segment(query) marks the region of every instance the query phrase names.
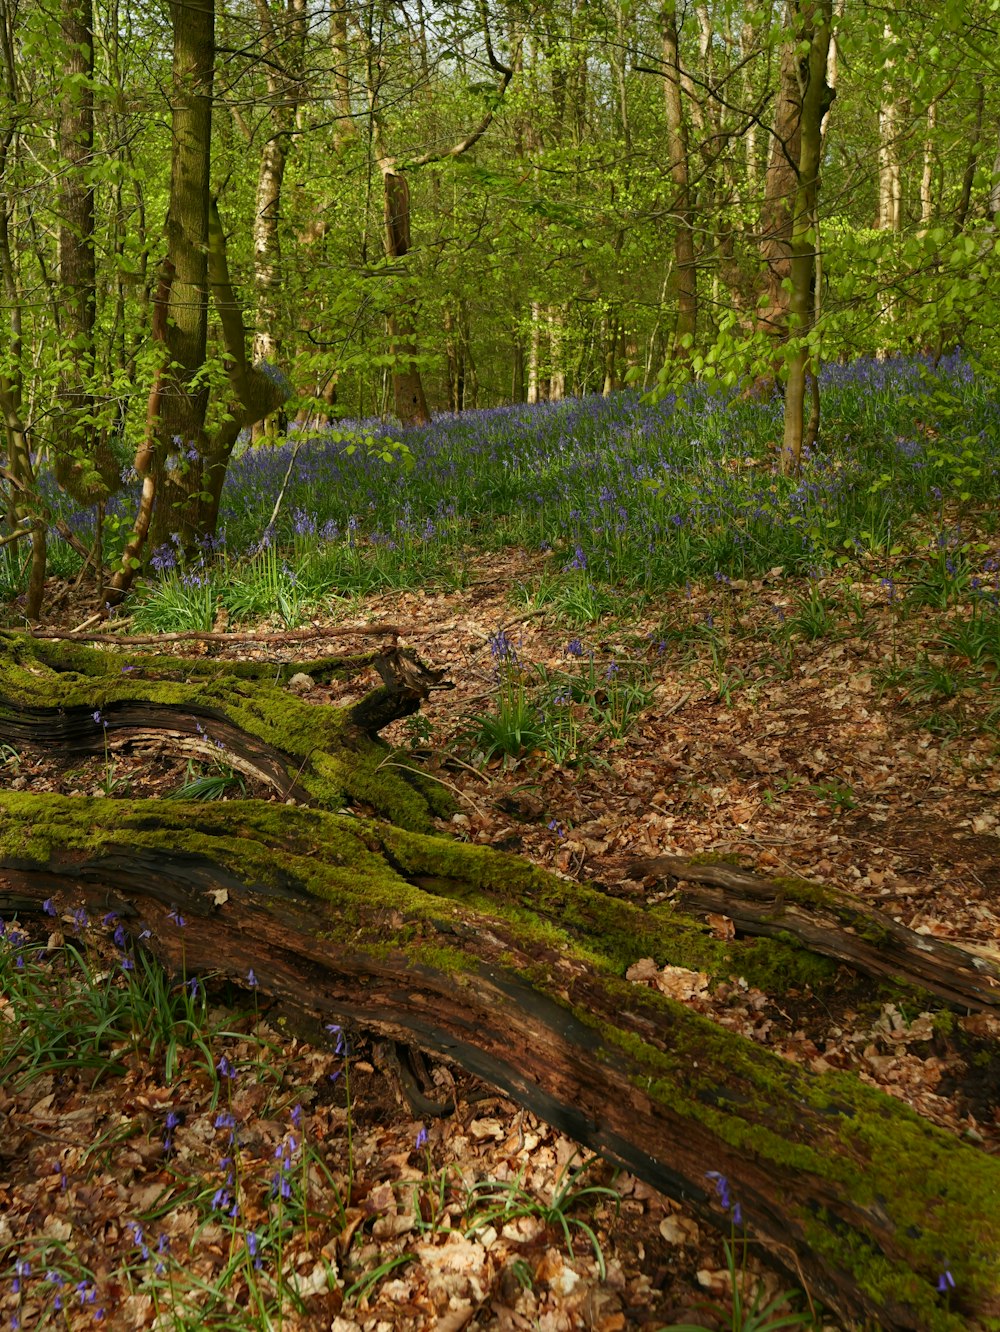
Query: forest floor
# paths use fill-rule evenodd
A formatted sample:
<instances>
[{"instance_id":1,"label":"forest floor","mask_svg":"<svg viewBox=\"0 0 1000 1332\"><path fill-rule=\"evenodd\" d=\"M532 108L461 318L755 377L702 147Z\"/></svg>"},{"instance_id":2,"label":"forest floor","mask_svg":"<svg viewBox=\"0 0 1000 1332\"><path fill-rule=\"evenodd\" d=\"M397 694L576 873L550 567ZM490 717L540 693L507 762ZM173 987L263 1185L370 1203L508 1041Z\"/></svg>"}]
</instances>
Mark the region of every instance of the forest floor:
<instances>
[{"instance_id":1,"label":"forest floor","mask_svg":"<svg viewBox=\"0 0 1000 1332\"><path fill-rule=\"evenodd\" d=\"M810 583L775 570L765 578L672 590L634 605L614 602L591 624L577 607L531 597L545 582L546 556L514 551L470 558L463 587L369 595L315 619L340 635L301 646L300 659L352 650L345 629L385 622L454 684L384 735L455 792L456 810L441 831L520 854L545 867L639 901L657 900L667 888L630 870L638 857L709 854L767 874L794 874L847 888L912 929L1000 958L1000 700L996 657L948 645L958 613L947 592L902 569L858 568ZM572 1144L503 1097L440 1064L432 1077L457 1108L446 1118L416 1119L382 1050L360 1038L349 1060L349 1099L341 1057L285 1037L265 1012L227 1016L214 995L212 1012L239 1076L228 1084L229 1109L241 1126L241 1191L260 1180L268 1213L267 1182L294 1131L348 1187L339 1237L300 1227L279 1260L295 1296L279 1323L287 1329L660 1329L677 1322L736 1328L723 1240L629 1176L596 1162L576 1184L614 1187L567 1204L568 1242L552 1200L580 1161ZM0 1289L0 1313L26 1327L91 1325L99 1308L105 1327L244 1327L264 1277L234 1251L231 1228L205 1202L226 1175L217 1160L218 1086L186 1062L171 1083L138 1050L115 1076L47 1074L1 1085L0 1240L34 1256L33 1275ZM711 988L703 975L668 967L655 982L696 1011L810 1069L847 1069L987 1152L1000 1151L1000 1019L957 1015L952 1022L873 998L873 988L845 970L820 1003L808 993L762 994L738 979ZM104 759L60 764L44 756L4 751L3 784L22 790L164 796L185 782L185 765L117 749ZM501 752L519 697L549 720L518 758ZM182 1284L194 1309L227 1271L229 1296L202 1324L170 1316ZM239 640L218 655L288 661L289 648ZM346 704L378 679L310 689L316 704ZM788 1286L750 1251L748 1282L772 1295ZM271 1072L254 1074L262 1034L270 1043ZM181 1085L182 1120L163 1130ZM709 927L725 934L731 922L714 916Z\"/></svg>"}]
</instances>

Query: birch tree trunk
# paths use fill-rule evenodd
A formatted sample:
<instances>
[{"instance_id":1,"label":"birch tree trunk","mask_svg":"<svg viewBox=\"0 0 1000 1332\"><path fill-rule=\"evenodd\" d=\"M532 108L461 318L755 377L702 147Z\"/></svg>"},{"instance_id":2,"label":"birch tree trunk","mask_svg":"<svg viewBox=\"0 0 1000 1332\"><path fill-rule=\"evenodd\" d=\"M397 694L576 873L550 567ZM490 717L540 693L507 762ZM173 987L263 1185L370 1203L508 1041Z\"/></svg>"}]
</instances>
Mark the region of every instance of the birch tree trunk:
<instances>
[{"instance_id":1,"label":"birch tree trunk","mask_svg":"<svg viewBox=\"0 0 1000 1332\"><path fill-rule=\"evenodd\" d=\"M878 112L879 132L878 164L879 168L879 192L877 228L897 233L902 229L902 181L898 140L898 112L894 91L888 87L896 61L888 57L883 64L883 74L888 96L881 104ZM888 44L892 38L892 28L887 24L884 30L884 38Z\"/></svg>"},{"instance_id":2,"label":"birch tree trunk","mask_svg":"<svg viewBox=\"0 0 1000 1332\"><path fill-rule=\"evenodd\" d=\"M253 237L256 314L253 347L253 362L277 366L281 352L281 295L284 283L280 238L281 197L286 166L292 145L304 83L303 65L307 17L306 0L287 0L281 27L276 27L267 0L256 0L270 107L270 132L262 149L257 182ZM275 418L270 417L254 426L254 438L275 433Z\"/></svg>"},{"instance_id":3,"label":"birch tree trunk","mask_svg":"<svg viewBox=\"0 0 1000 1332\"><path fill-rule=\"evenodd\" d=\"M542 338L543 316L541 302L531 301L530 320L527 399L528 404L535 405L548 399L548 386L542 370Z\"/></svg>"},{"instance_id":4,"label":"birch tree trunk","mask_svg":"<svg viewBox=\"0 0 1000 1332\"><path fill-rule=\"evenodd\" d=\"M565 354L565 331L566 311L563 306L549 306L547 318L551 367L549 381L549 400L560 401L565 397L566 389Z\"/></svg>"},{"instance_id":5,"label":"birch tree trunk","mask_svg":"<svg viewBox=\"0 0 1000 1332\"><path fill-rule=\"evenodd\" d=\"M746 7L740 35L740 55L745 64L743 84L745 103L749 108L755 101L752 63L750 57L756 46L755 22L757 18L756 6L751 4ZM757 119L751 116L743 136L745 155L746 195L747 202L756 201L758 194L759 171L758 160Z\"/></svg>"}]
</instances>

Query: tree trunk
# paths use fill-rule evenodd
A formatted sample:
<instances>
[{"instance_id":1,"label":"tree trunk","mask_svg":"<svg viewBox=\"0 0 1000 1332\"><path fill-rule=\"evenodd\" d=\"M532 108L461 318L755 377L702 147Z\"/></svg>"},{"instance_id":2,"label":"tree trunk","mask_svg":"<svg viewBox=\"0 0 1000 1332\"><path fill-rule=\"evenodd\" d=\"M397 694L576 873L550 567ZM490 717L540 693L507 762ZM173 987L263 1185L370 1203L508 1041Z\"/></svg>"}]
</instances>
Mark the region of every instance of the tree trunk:
<instances>
[{"instance_id":1,"label":"tree trunk","mask_svg":"<svg viewBox=\"0 0 1000 1332\"><path fill-rule=\"evenodd\" d=\"M382 72L382 53L369 32L360 26L359 34L366 47L368 95L373 140L384 185L384 233L386 258L391 262L404 259L410 250L411 214L409 184L386 146L381 111L378 105ZM391 352L395 360L393 384L396 413L404 426L429 424L431 419L417 362L417 300L411 292L402 296L386 319ZM494 96L476 128L448 148L430 150L409 160L408 167L415 169L443 160L461 157L479 142L491 124L516 68L519 55L517 50L513 65L507 66L498 60L492 46L486 5L480 11L485 49L490 66L500 77Z\"/></svg>"},{"instance_id":2,"label":"tree trunk","mask_svg":"<svg viewBox=\"0 0 1000 1332\"><path fill-rule=\"evenodd\" d=\"M921 224L920 235L925 235L929 228L934 215L934 202L935 136L937 121L937 98L928 103L926 111L926 128L923 146L923 157L920 190L921 216L920 220Z\"/></svg>"},{"instance_id":3,"label":"tree trunk","mask_svg":"<svg viewBox=\"0 0 1000 1332\"><path fill-rule=\"evenodd\" d=\"M620 1163L728 1233L733 1220L719 1208L707 1172L725 1175L751 1238L836 1314L887 1329L979 1329L1000 1313L1000 1162L920 1120L899 1102L842 1073L812 1074L691 1012L649 984L665 964L700 968L716 976L753 975L755 951L765 947L793 974L798 951L786 941L722 944L666 903L646 907L537 869L515 857L338 810L347 798L362 801L413 829L428 825L428 793L415 772L391 767L376 731L440 682L404 653L383 666L388 683L349 709L328 712L291 696L273 681L273 664L130 657L4 635L0 713L19 743L93 754L131 741L216 748L271 782L283 803L196 804L0 793L0 910L39 911L50 898L63 916L82 904L93 917L113 911L136 939L148 929L153 949L169 967L239 983L252 967L261 987L302 1023L349 1021L441 1054L495 1084L576 1140ZM792 883L781 900L823 901L822 887ZM305 664L314 677L360 664L328 659ZM996 992L984 985L958 1000L995 1006ZM936 1290L945 1268L956 1282L949 1307Z\"/></svg>"},{"instance_id":4,"label":"tree trunk","mask_svg":"<svg viewBox=\"0 0 1000 1332\"><path fill-rule=\"evenodd\" d=\"M282 314L281 303L284 280L280 240L281 197L286 166L292 143L303 87L303 66L307 16L305 0L286 0L286 12L280 28L276 30L268 0L256 0L270 107L270 133L264 144L259 165L253 231L256 314L252 361L277 367L280 359ZM254 426L254 437L276 433L274 416Z\"/></svg>"},{"instance_id":5,"label":"tree trunk","mask_svg":"<svg viewBox=\"0 0 1000 1332\"><path fill-rule=\"evenodd\" d=\"M448 396L448 407L451 412L457 413L465 409L465 365L464 348L460 318L457 325L453 309L450 303L446 302L443 313L443 324L447 360Z\"/></svg>"},{"instance_id":6,"label":"tree trunk","mask_svg":"<svg viewBox=\"0 0 1000 1332\"><path fill-rule=\"evenodd\" d=\"M524 350L521 331L516 325L512 335L512 366L511 399L513 403L521 403L526 400Z\"/></svg>"},{"instance_id":7,"label":"tree trunk","mask_svg":"<svg viewBox=\"0 0 1000 1332\"><path fill-rule=\"evenodd\" d=\"M898 149L897 109L894 102L884 102L879 111L879 202L877 228L895 233L900 232L902 227L902 180Z\"/></svg>"},{"instance_id":8,"label":"tree trunk","mask_svg":"<svg viewBox=\"0 0 1000 1332\"><path fill-rule=\"evenodd\" d=\"M959 234L965 227L969 212L976 169L981 145L985 98L985 79L981 73L976 76L976 101L966 162L954 224L954 234Z\"/></svg>"},{"instance_id":9,"label":"tree trunk","mask_svg":"<svg viewBox=\"0 0 1000 1332\"><path fill-rule=\"evenodd\" d=\"M778 94L773 123L771 144L766 173L760 228L760 250L764 266L762 300L758 308L758 328L779 344L785 337L789 297L784 285L790 276L792 216L798 181L798 166L800 153L801 107L798 57L796 51L796 24L782 46Z\"/></svg>"},{"instance_id":10,"label":"tree trunk","mask_svg":"<svg viewBox=\"0 0 1000 1332\"><path fill-rule=\"evenodd\" d=\"M246 330L229 274L225 236L217 207L209 195L212 90L214 75L214 4L189 7L184 0L171 0L174 36L171 180L167 224L168 250L153 303L152 337L162 353L148 401L146 436L136 455L135 468L143 483L136 520L110 588L112 602L120 601L132 583L148 539L154 547L169 543L190 558L216 530L221 493L231 453L241 430L254 425L288 399L290 384L273 366L254 367L248 360ZM222 327L226 372L233 399L212 436L205 429L210 386L204 382L210 287Z\"/></svg>"},{"instance_id":11,"label":"tree trunk","mask_svg":"<svg viewBox=\"0 0 1000 1332\"><path fill-rule=\"evenodd\" d=\"M42 611L47 565L47 511L36 486L31 445L23 414L23 334L21 289L10 232L18 191L10 186L15 164L12 160L18 117L10 113L0 125L0 277L3 294L3 313L7 323L6 369L0 373L0 409L3 415L11 489L10 518L30 534L31 558L24 614L29 621L37 621ZM21 112L19 80L15 63L17 9L0 0L0 35L3 94L8 108Z\"/></svg>"},{"instance_id":12,"label":"tree trunk","mask_svg":"<svg viewBox=\"0 0 1000 1332\"><path fill-rule=\"evenodd\" d=\"M603 375L602 396L607 397L619 388L617 365L617 353L620 336L620 328L617 307L604 308L602 313L600 331L603 354Z\"/></svg>"},{"instance_id":13,"label":"tree trunk","mask_svg":"<svg viewBox=\"0 0 1000 1332\"><path fill-rule=\"evenodd\" d=\"M94 118L93 95L94 61L92 0L62 0L61 37L65 52L64 79L59 122L59 144L63 165L60 184L58 240L60 375L58 430L55 465L56 479L81 505L94 505L121 487L120 469L94 417L96 282L94 187L93 180Z\"/></svg>"},{"instance_id":14,"label":"tree trunk","mask_svg":"<svg viewBox=\"0 0 1000 1332\"><path fill-rule=\"evenodd\" d=\"M537 301L531 301L530 312L527 401L532 406L548 399L548 386L542 370L542 304Z\"/></svg>"},{"instance_id":15,"label":"tree trunk","mask_svg":"<svg viewBox=\"0 0 1000 1332\"><path fill-rule=\"evenodd\" d=\"M668 153L671 179L674 187L674 245L677 312L674 330L673 356L683 359L689 358L697 327L697 277L694 240L692 202L689 178L687 132L682 97L676 0L667 0L661 12L663 59L666 70L665 88L665 108L668 133Z\"/></svg>"},{"instance_id":16,"label":"tree trunk","mask_svg":"<svg viewBox=\"0 0 1000 1332\"><path fill-rule=\"evenodd\" d=\"M330 42L333 64L333 103L336 116L333 133L335 151L339 154L355 134L350 92L350 71L348 37L348 13L346 4L335 3L330 13Z\"/></svg>"},{"instance_id":17,"label":"tree trunk","mask_svg":"<svg viewBox=\"0 0 1000 1332\"><path fill-rule=\"evenodd\" d=\"M201 491L208 386L198 380L207 354L209 183L215 50L214 3L188 5L182 0L170 0L173 31L172 104L172 143L169 208L167 220L168 260L172 271L164 343L165 365L162 372L152 469L155 489L155 503L150 538L154 547L165 544L175 533L184 552L193 550L200 535L196 495Z\"/></svg>"},{"instance_id":18,"label":"tree trunk","mask_svg":"<svg viewBox=\"0 0 1000 1332\"><path fill-rule=\"evenodd\" d=\"M755 3L747 3L740 29L740 59L746 63L743 74L743 94L746 106L753 106L756 94L753 66L751 57L757 46L756 24L761 21ZM745 155L746 190L745 203L748 210L757 204L759 169L758 158L757 119L751 116L743 135Z\"/></svg>"},{"instance_id":19,"label":"tree trunk","mask_svg":"<svg viewBox=\"0 0 1000 1332\"><path fill-rule=\"evenodd\" d=\"M826 79L828 57L832 26L832 0L819 0L802 6L801 23L795 34L798 56L798 81L801 92L798 126L799 151L791 222L788 309L788 331L795 344L787 367L781 469L786 475L798 471L805 441L805 411L807 390L816 373L813 355L807 341L814 317L814 288L818 242L818 216L817 207L822 149L822 125L833 95ZM813 395L812 431L818 428L817 396Z\"/></svg>"},{"instance_id":20,"label":"tree trunk","mask_svg":"<svg viewBox=\"0 0 1000 1332\"><path fill-rule=\"evenodd\" d=\"M879 107L878 118L878 152L879 186L877 228L895 233L901 232L902 223L902 178L899 151L898 111L894 91L889 85L896 62L890 57L883 62L882 74L886 88L886 96ZM885 24L883 35L887 44L891 43L893 35L891 25Z\"/></svg>"},{"instance_id":21,"label":"tree trunk","mask_svg":"<svg viewBox=\"0 0 1000 1332\"><path fill-rule=\"evenodd\" d=\"M416 299L411 293L399 297L396 307L387 319L390 349L394 358L393 389L396 414L404 427L428 425L431 419L417 362ZM397 172L392 160L384 159L381 164L384 187L385 245L386 256L390 261L404 260L410 249L410 199L408 183L403 175Z\"/></svg>"},{"instance_id":22,"label":"tree trunk","mask_svg":"<svg viewBox=\"0 0 1000 1332\"><path fill-rule=\"evenodd\" d=\"M550 351L550 369L548 398L552 401L560 401L565 397L566 389L565 356L565 331L566 309L561 306L550 306L547 315L547 323Z\"/></svg>"}]
</instances>

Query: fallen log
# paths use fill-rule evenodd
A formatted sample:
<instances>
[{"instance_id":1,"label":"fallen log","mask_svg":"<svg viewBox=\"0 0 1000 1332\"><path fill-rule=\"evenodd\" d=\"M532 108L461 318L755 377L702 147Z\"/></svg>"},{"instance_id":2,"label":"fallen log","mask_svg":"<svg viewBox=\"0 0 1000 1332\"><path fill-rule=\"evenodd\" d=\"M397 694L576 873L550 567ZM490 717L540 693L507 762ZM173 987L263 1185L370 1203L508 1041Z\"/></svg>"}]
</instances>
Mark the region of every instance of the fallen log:
<instances>
[{"instance_id":1,"label":"fallen log","mask_svg":"<svg viewBox=\"0 0 1000 1332\"><path fill-rule=\"evenodd\" d=\"M105 754L154 741L162 752L225 760L232 767L261 781L283 799L335 809L355 801L407 828L429 828L434 811L443 808L442 791L398 760L387 766L388 750L377 734L392 721L414 714L432 689L441 687L442 672L424 666L406 649L392 648L346 657L331 657L291 664L110 653L72 643L36 641L18 635L0 634L0 730L7 744L69 754ZM379 673L384 683L347 708L320 707L297 696L282 685L295 673L320 681L361 674L370 667Z\"/></svg>"},{"instance_id":2,"label":"fallen log","mask_svg":"<svg viewBox=\"0 0 1000 1332\"><path fill-rule=\"evenodd\" d=\"M725 1174L751 1235L771 1258L844 1319L892 1329L987 1328L1000 1313L1000 1163L922 1120L903 1104L844 1074L811 1074L624 976L638 959L700 967L716 975L744 974L763 942L725 946L667 903L646 907L546 873L515 857L425 833L431 810L416 774L380 771L378 722L396 708L419 704L423 668L413 660L352 709L327 709L300 701L275 683L215 662L143 661L35 643L26 648L9 643L0 664L0 718L55 745L91 745L105 718L188 740L210 722L264 771L262 753L301 784L302 803L195 804L0 793L0 913L39 911L49 898L62 915L82 906L94 917L112 911L176 973L212 975L238 983L253 970L261 988L305 1023L349 1022L447 1057L498 1087L584 1145L613 1159L724 1230L729 1228L706 1172ZM346 797L364 801L377 776L406 788L380 797L382 808L403 811L396 824L336 811ZM767 943L786 963L798 952L789 943ZM936 1288L945 1269L957 1283L949 1296ZM342 769L331 779L328 747ZM348 771L355 754L364 779Z\"/></svg>"},{"instance_id":3,"label":"fallen log","mask_svg":"<svg viewBox=\"0 0 1000 1332\"><path fill-rule=\"evenodd\" d=\"M929 992L960 1009L988 1010L1000 1006L1000 966L990 959L966 951L949 941L917 934L855 896L831 886L792 878L768 879L723 862L699 863L672 856L660 856L632 862L630 873L683 884L677 901L686 909L696 914L721 913L729 918L738 934L779 939L793 938L812 951L844 963L867 975Z\"/></svg>"}]
</instances>

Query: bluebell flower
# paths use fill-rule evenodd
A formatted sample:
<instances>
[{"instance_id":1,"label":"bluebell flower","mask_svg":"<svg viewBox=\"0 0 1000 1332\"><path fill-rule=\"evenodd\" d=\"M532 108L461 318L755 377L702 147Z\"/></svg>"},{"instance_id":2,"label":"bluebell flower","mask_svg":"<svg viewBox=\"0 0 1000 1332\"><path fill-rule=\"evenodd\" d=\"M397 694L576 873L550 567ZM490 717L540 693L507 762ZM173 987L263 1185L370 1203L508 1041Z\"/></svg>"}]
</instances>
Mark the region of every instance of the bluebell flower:
<instances>
[{"instance_id":1,"label":"bluebell flower","mask_svg":"<svg viewBox=\"0 0 1000 1332\"><path fill-rule=\"evenodd\" d=\"M723 1208L728 1211L731 1205L730 1199L728 1179L722 1173L715 1171L710 1171L706 1173L706 1178L712 1181L717 1195Z\"/></svg>"},{"instance_id":2,"label":"bluebell flower","mask_svg":"<svg viewBox=\"0 0 1000 1332\"><path fill-rule=\"evenodd\" d=\"M336 1038L335 1051L336 1055L342 1055L348 1052L347 1041L343 1029L339 1024L333 1023L326 1025L326 1030Z\"/></svg>"},{"instance_id":3,"label":"bluebell flower","mask_svg":"<svg viewBox=\"0 0 1000 1332\"><path fill-rule=\"evenodd\" d=\"M503 662L516 663L518 658L516 650L512 641L504 629L500 629L489 636L489 643L491 654L496 661Z\"/></svg>"}]
</instances>

